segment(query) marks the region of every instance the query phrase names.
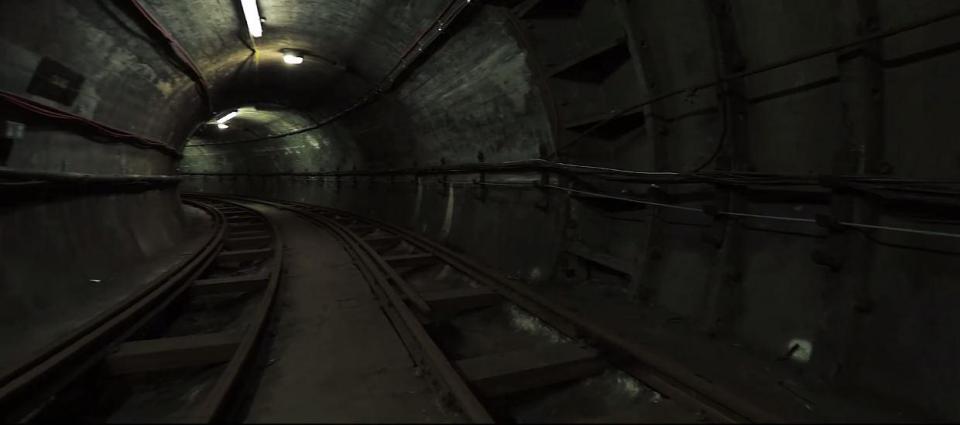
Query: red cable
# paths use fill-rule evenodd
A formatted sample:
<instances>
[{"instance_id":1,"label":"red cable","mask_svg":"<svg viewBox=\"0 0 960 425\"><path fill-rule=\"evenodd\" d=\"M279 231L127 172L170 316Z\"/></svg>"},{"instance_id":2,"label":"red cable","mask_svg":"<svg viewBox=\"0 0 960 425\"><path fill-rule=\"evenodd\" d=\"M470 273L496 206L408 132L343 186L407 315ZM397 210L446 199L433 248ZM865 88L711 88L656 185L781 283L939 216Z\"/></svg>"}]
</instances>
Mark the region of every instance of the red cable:
<instances>
[{"instance_id":1,"label":"red cable","mask_svg":"<svg viewBox=\"0 0 960 425\"><path fill-rule=\"evenodd\" d=\"M427 29L421 31L415 40L400 57L400 58L391 70L387 74L388 76L393 73L396 69L400 67L403 62L403 59L411 52L412 52L423 39L437 24L443 17L459 0L451 0L443 10Z\"/></svg>"},{"instance_id":2,"label":"red cable","mask_svg":"<svg viewBox=\"0 0 960 425\"><path fill-rule=\"evenodd\" d=\"M113 137L127 137L131 136L129 133L121 132L91 120L86 119L78 116L60 112L48 107L35 103L27 103L32 102L26 99L12 96L17 96L7 93L2 93L6 100L21 108L45 117L63 120L78 121L94 127L104 133Z\"/></svg>"},{"instance_id":3,"label":"red cable","mask_svg":"<svg viewBox=\"0 0 960 425\"><path fill-rule=\"evenodd\" d=\"M150 24L170 45L173 50L176 57L189 69L191 74L195 78L198 85L209 106L212 111L212 101L209 90L209 85L196 65L187 52L171 33L145 8L140 4L138 0L130 0L133 5Z\"/></svg>"},{"instance_id":4,"label":"red cable","mask_svg":"<svg viewBox=\"0 0 960 425\"><path fill-rule=\"evenodd\" d=\"M461 0L451 0L439 15L426 30L421 30L416 39L404 52L395 64L374 88L361 97L358 101L342 110L316 122L317 126L321 126L331 122L348 113L372 101L382 91L384 84L391 81L391 75L404 64L404 60L417 46L430 31L438 24L451 8ZM466 1L460 9L460 11L465 8L469 1ZM458 11L454 18L460 13Z\"/></svg>"},{"instance_id":5,"label":"red cable","mask_svg":"<svg viewBox=\"0 0 960 425\"><path fill-rule=\"evenodd\" d=\"M90 119L45 105L6 91L0 90L0 97L12 105L24 110L47 118L65 121L72 121L91 128L114 139L129 140L129 144L137 146L159 150L171 156L180 157L180 153L166 144L140 136L102 124ZM130 0L135 7L157 32L170 44L176 55L191 71L209 104L210 100L208 84L206 80L181 44L140 4L138 0ZM422 31L389 72L386 78L402 65L404 58L411 53L430 31L458 1L449 2L431 26Z\"/></svg>"},{"instance_id":6,"label":"red cable","mask_svg":"<svg viewBox=\"0 0 960 425\"><path fill-rule=\"evenodd\" d=\"M51 119L74 122L92 129L111 138L121 140L132 145L161 151L170 156L180 158L180 154L177 150L164 143L150 139L108 126L90 119L45 105L6 91L0 90L0 98L12 105L26 111Z\"/></svg>"}]
</instances>

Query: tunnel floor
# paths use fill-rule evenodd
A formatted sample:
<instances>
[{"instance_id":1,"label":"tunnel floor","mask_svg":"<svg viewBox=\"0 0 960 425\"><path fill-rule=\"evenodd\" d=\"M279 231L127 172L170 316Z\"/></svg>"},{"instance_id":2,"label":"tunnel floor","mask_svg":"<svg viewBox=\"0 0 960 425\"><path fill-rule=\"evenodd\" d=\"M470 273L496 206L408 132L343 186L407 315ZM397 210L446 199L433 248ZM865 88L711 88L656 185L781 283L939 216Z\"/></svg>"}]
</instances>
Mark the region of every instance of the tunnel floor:
<instances>
[{"instance_id":1,"label":"tunnel floor","mask_svg":"<svg viewBox=\"0 0 960 425\"><path fill-rule=\"evenodd\" d=\"M292 213L261 205L249 204L263 213L277 225L285 242L285 260L277 304L278 310L268 363L249 409L247 420L251 422L456 422L463 419L441 407L437 396L427 381L418 375L416 366L348 254L332 235Z\"/></svg>"},{"instance_id":2,"label":"tunnel floor","mask_svg":"<svg viewBox=\"0 0 960 425\"><path fill-rule=\"evenodd\" d=\"M400 422L445 423L469 420L447 393L415 359L417 354L399 330L404 326L386 313L385 301L372 290L374 283L360 272L358 262L335 235L295 213L253 202L241 204L257 210L274 223L284 243L284 261L272 327L264 358L264 368L243 414L245 422ZM438 312L435 316L419 318L435 341L463 374L470 375L463 363L480 359L481 370L492 365L496 371L499 361L538 346L535 358L512 361L529 366L527 370L503 380L517 387L495 396L484 389L483 380L474 382L474 390L483 397L495 420L520 423L541 421L606 422L693 422L705 420L704 414L665 397L619 370L598 366L581 375L576 366L538 369L537 363L556 355L555 350L573 343L512 304L506 303L464 309L448 314ZM477 286L470 278L438 263L400 269L402 277L424 294L445 293L451 288ZM378 250L390 258L417 256L417 250L406 242ZM532 378L538 382L531 385L523 382L540 373L563 375L575 370L569 378ZM372 241L384 237L379 229L365 235Z\"/></svg>"},{"instance_id":3,"label":"tunnel floor","mask_svg":"<svg viewBox=\"0 0 960 425\"><path fill-rule=\"evenodd\" d=\"M267 366L247 418L251 422L302 421L379 421L452 422L466 419L423 375L369 285L341 243L329 232L292 213L264 205L248 203L275 222L284 236L288 260L284 267L278 317ZM801 384L792 377L791 364L786 358L761 358L737 345L697 335L695 323L686 323L665 312L654 309L640 310L617 289L590 280L578 284L544 283L533 288L548 299L642 345L654 355L681 364L705 382L725 388L784 417L851 421L908 419L901 406L879 404L874 399L854 398L832 391L824 391ZM709 421L713 419L619 372L611 369L575 384L555 385L545 393L520 392L505 398L486 399L498 418L516 422L538 421L667 422ZM491 353L512 352L537 343L518 333L517 323L529 318L508 308L493 308L444 319L457 328L452 339L443 325L427 327L453 359L480 358ZM451 281L468 282L446 266L429 266L402 273L405 279L429 293ZM417 250L403 243L380 252L414 256ZM564 338L550 337L550 344L564 345Z\"/></svg>"},{"instance_id":4,"label":"tunnel floor","mask_svg":"<svg viewBox=\"0 0 960 425\"><path fill-rule=\"evenodd\" d=\"M143 295L104 299L95 307L109 312L103 324L47 330L77 336L26 365L12 368L0 393L20 395L9 417L27 421L73 418L81 421L209 418L258 423L310 422L429 423L488 422L523 423L556 422L650 423L842 421L910 421L920 417L907 406L885 402L862 392L827 390L800 379L790 351L777 358L767 358L726 340L699 336L700 326L654 308L640 309L624 295L622 287L600 279L528 283L512 279L415 231L345 211L309 204L225 195L184 194L193 237L173 251L135 269L160 282L165 298L147 290ZM198 268L155 279L157 267L175 262L179 255ZM46 374L64 382L50 384L29 377ZM142 313L127 313L148 299ZM213 220L200 219L202 210Z\"/></svg>"}]
</instances>

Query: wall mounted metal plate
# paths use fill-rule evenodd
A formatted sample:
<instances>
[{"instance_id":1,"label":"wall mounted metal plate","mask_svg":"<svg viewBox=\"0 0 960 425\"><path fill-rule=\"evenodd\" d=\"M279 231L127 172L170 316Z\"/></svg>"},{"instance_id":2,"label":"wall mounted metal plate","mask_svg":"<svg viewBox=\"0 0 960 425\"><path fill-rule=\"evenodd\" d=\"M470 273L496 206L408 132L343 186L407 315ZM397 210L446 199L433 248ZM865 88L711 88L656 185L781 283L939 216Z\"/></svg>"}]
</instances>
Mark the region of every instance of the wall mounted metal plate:
<instances>
[{"instance_id":1,"label":"wall mounted metal plate","mask_svg":"<svg viewBox=\"0 0 960 425\"><path fill-rule=\"evenodd\" d=\"M68 106L72 105L77 97L84 81L84 77L66 66L45 56L39 63L26 92L49 99Z\"/></svg>"}]
</instances>

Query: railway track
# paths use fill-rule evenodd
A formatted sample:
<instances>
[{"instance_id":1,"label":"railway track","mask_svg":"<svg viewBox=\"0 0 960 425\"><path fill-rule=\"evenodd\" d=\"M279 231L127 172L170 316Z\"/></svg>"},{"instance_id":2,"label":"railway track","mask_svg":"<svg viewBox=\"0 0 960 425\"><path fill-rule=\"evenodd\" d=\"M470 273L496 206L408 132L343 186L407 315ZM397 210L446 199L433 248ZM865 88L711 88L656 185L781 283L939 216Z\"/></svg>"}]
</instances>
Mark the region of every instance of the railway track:
<instances>
[{"instance_id":1,"label":"railway track","mask_svg":"<svg viewBox=\"0 0 960 425\"><path fill-rule=\"evenodd\" d=\"M698 376L688 369L539 296L529 288L420 235L394 225L342 211L306 204L217 194L218 199L228 199L271 206L292 212L319 226L327 228L346 246L415 360L468 419L474 422L627 421L785 422L784 418Z\"/></svg>"},{"instance_id":2,"label":"railway track","mask_svg":"<svg viewBox=\"0 0 960 425\"><path fill-rule=\"evenodd\" d=\"M0 419L4 422L93 422L116 421L211 422L229 417L264 331L278 286L282 259L282 241L270 222L256 211L226 200L195 198L186 202L205 211L212 219L215 229L199 250L113 307L88 322L70 335L51 344L23 363L0 373Z\"/></svg>"}]
</instances>

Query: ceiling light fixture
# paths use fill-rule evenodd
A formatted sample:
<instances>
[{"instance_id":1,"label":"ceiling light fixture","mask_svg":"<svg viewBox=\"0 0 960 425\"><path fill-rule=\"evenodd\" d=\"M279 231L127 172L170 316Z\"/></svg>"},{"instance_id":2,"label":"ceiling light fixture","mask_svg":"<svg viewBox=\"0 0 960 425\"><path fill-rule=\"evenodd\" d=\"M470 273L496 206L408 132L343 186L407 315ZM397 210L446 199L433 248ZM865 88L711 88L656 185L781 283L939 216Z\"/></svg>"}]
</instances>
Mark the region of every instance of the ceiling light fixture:
<instances>
[{"instance_id":1,"label":"ceiling light fixture","mask_svg":"<svg viewBox=\"0 0 960 425\"><path fill-rule=\"evenodd\" d=\"M303 63L304 59L303 56L298 54L291 51L288 51L283 53L283 61L288 64L295 65Z\"/></svg>"},{"instance_id":2,"label":"ceiling light fixture","mask_svg":"<svg viewBox=\"0 0 960 425\"><path fill-rule=\"evenodd\" d=\"M241 4L250 35L255 38L261 37L263 32L261 23L262 21L258 9L256 0L241 0Z\"/></svg>"},{"instance_id":3,"label":"ceiling light fixture","mask_svg":"<svg viewBox=\"0 0 960 425\"><path fill-rule=\"evenodd\" d=\"M217 125L218 124L224 124L228 121L235 117L240 113L236 110L231 112L216 120Z\"/></svg>"}]
</instances>

